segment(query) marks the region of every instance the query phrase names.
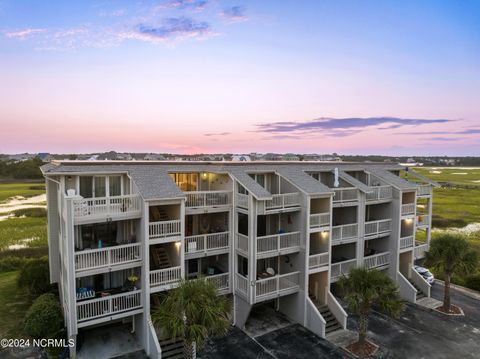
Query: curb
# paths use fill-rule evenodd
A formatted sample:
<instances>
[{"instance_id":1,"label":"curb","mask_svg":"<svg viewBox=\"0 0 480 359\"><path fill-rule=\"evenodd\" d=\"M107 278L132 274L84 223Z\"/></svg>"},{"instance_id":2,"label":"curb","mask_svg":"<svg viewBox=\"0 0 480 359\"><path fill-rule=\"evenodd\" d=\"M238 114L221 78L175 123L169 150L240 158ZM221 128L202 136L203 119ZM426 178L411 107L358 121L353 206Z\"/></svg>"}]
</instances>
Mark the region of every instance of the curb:
<instances>
[{"instance_id":1,"label":"curb","mask_svg":"<svg viewBox=\"0 0 480 359\"><path fill-rule=\"evenodd\" d=\"M473 299L480 300L480 292L461 286L454 284L450 284L450 288L454 289L463 294ZM435 282L437 282L441 285L444 286L444 281L439 279L435 279Z\"/></svg>"}]
</instances>

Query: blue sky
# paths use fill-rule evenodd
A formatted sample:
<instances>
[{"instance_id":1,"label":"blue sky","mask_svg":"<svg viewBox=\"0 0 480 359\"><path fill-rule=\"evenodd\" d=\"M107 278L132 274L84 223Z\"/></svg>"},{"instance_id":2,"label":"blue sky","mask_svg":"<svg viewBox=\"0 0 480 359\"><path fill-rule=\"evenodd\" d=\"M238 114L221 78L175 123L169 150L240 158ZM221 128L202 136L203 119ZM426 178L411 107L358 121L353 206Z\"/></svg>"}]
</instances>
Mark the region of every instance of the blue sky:
<instances>
[{"instance_id":1,"label":"blue sky","mask_svg":"<svg viewBox=\"0 0 480 359\"><path fill-rule=\"evenodd\" d=\"M399 154L480 155L480 21L480 1L232 1L196 0L65 2L13 1L0 0L0 95L4 102L0 109L0 119L3 130L0 152L39 151L64 152L109 150L171 152L318 152Z\"/></svg>"}]
</instances>

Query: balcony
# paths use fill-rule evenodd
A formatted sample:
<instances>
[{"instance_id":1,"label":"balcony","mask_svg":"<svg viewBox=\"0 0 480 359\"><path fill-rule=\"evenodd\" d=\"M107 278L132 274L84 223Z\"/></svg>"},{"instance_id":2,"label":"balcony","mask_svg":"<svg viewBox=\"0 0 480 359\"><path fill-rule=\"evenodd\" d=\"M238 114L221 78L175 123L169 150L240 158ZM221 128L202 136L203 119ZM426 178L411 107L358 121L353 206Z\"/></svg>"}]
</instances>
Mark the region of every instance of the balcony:
<instances>
[{"instance_id":1,"label":"balcony","mask_svg":"<svg viewBox=\"0 0 480 359\"><path fill-rule=\"evenodd\" d=\"M226 294L230 292L230 274L228 273L220 273L222 274L218 274L205 277L206 281L208 281L214 283L218 290L219 290L220 294Z\"/></svg>"},{"instance_id":2,"label":"balcony","mask_svg":"<svg viewBox=\"0 0 480 359\"><path fill-rule=\"evenodd\" d=\"M420 185L417 190L417 197L421 197L430 196L431 194L431 186L429 185Z\"/></svg>"},{"instance_id":3,"label":"balcony","mask_svg":"<svg viewBox=\"0 0 480 359\"><path fill-rule=\"evenodd\" d=\"M73 211L75 224L79 224L91 222L104 221L111 219L117 220L137 218L141 216L141 197L135 193L131 195L116 196L110 197L86 198L73 199Z\"/></svg>"},{"instance_id":4,"label":"balcony","mask_svg":"<svg viewBox=\"0 0 480 359\"><path fill-rule=\"evenodd\" d=\"M258 280L256 281L255 286L256 293L255 300L256 303L280 297L281 296L291 294L299 291L299 276L300 272L295 272L279 275L264 279Z\"/></svg>"},{"instance_id":5,"label":"balcony","mask_svg":"<svg viewBox=\"0 0 480 359\"><path fill-rule=\"evenodd\" d=\"M337 280L343 275L348 276L350 269L356 267L357 261L356 259L349 259L351 260L347 260L339 262L333 263L331 264L330 273L332 282L336 281Z\"/></svg>"},{"instance_id":6,"label":"balcony","mask_svg":"<svg viewBox=\"0 0 480 359\"><path fill-rule=\"evenodd\" d=\"M181 235L181 220L171 220L167 221L149 222L149 239L158 243L171 241L173 239Z\"/></svg>"},{"instance_id":7,"label":"balcony","mask_svg":"<svg viewBox=\"0 0 480 359\"><path fill-rule=\"evenodd\" d=\"M236 206L239 207L243 208L248 209L249 198L248 195L240 193L237 193L236 196Z\"/></svg>"},{"instance_id":8,"label":"balcony","mask_svg":"<svg viewBox=\"0 0 480 359\"><path fill-rule=\"evenodd\" d=\"M416 226L419 227L425 227L429 226L429 216L427 215L421 214L417 216L416 221Z\"/></svg>"},{"instance_id":9,"label":"balcony","mask_svg":"<svg viewBox=\"0 0 480 359\"><path fill-rule=\"evenodd\" d=\"M169 268L150 271L150 285L151 289L165 290L169 289L175 285L181 278L181 266L176 266L178 267L173 267Z\"/></svg>"},{"instance_id":10,"label":"balcony","mask_svg":"<svg viewBox=\"0 0 480 359\"><path fill-rule=\"evenodd\" d=\"M81 327L89 324L87 323L83 325L81 324L90 320L102 318L102 317L106 320L110 320L113 315L125 314L122 316L133 315L132 311L140 309L142 307L141 302L141 290L131 291L89 300L79 301L77 303L77 316L78 326Z\"/></svg>"},{"instance_id":11,"label":"balcony","mask_svg":"<svg viewBox=\"0 0 480 359\"><path fill-rule=\"evenodd\" d=\"M323 253L311 255L309 257L309 269L312 270L327 266L328 266L329 262L329 253L327 252L328 253Z\"/></svg>"},{"instance_id":12,"label":"balcony","mask_svg":"<svg viewBox=\"0 0 480 359\"><path fill-rule=\"evenodd\" d=\"M355 241L358 237L358 224L348 224L342 225L332 227L332 245L345 243Z\"/></svg>"},{"instance_id":13,"label":"balcony","mask_svg":"<svg viewBox=\"0 0 480 359\"><path fill-rule=\"evenodd\" d=\"M234 291L245 299L248 300L248 290L249 286L248 282L248 278L238 273L236 273L236 291Z\"/></svg>"},{"instance_id":14,"label":"balcony","mask_svg":"<svg viewBox=\"0 0 480 359\"><path fill-rule=\"evenodd\" d=\"M310 217L310 229L320 229L331 226L330 225L330 213L319 213L315 214L311 214Z\"/></svg>"},{"instance_id":15,"label":"balcony","mask_svg":"<svg viewBox=\"0 0 480 359\"><path fill-rule=\"evenodd\" d=\"M415 203L408 203L406 204L402 204L401 207L401 215L403 216L407 216L414 215L415 211Z\"/></svg>"},{"instance_id":16,"label":"balcony","mask_svg":"<svg viewBox=\"0 0 480 359\"><path fill-rule=\"evenodd\" d=\"M411 236L400 237L400 250L405 249L413 247L414 243L414 238L415 237Z\"/></svg>"},{"instance_id":17,"label":"balcony","mask_svg":"<svg viewBox=\"0 0 480 359\"><path fill-rule=\"evenodd\" d=\"M272 195L272 200L265 200L265 210L270 211L300 207L300 193L286 193L284 194L276 194Z\"/></svg>"},{"instance_id":18,"label":"balcony","mask_svg":"<svg viewBox=\"0 0 480 359\"><path fill-rule=\"evenodd\" d=\"M385 253L380 253L369 256L364 258L364 264L365 268L369 269L381 267L388 265L389 265L390 259L390 253L388 252L383 252Z\"/></svg>"},{"instance_id":19,"label":"balcony","mask_svg":"<svg viewBox=\"0 0 480 359\"><path fill-rule=\"evenodd\" d=\"M248 236L241 234L237 234L236 237L236 243L235 248L240 252L246 256L248 256L248 244L249 240Z\"/></svg>"},{"instance_id":20,"label":"balcony","mask_svg":"<svg viewBox=\"0 0 480 359\"><path fill-rule=\"evenodd\" d=\"M350 187L344 187L342 188L335 188L333 189L335 194L333 198L333 204L337 206L350 205L354 205L358 200L358 191L356 188Z\"/></svg>"},{"instance_id":21,"label":"balcony","mask_svg":"<svg viewBox=\"0 0 480 359\"><path fill-rule=\"evenodd\" d=\"M206 234L185 237L185 259L195 258L203 256L214 255L223 253L228 252L229 248L229 232L222 232L218 233Z\"/></svg>"},{"instance_id":22,"label":"balcony","mask_svg":"<svg viewBox=\"0 0 480 359\"><path fill-rule=\"evenodd\" d=\"M425 251L426 253L429 249L429 247L428 243L420 244L417 243L415 246L414 251L414 258L416 259L420 259L425 257Z\"/></svg>"},{"instance_id":23,"label":"balcony","mask_svg":"<svg viewBox=\"0 0 480 359\"><path fill-rule=\"evenodd\" d=\"M142 261L141 250L141 243L131 243L133 244L128 244L96 249L91 249L75 252L75 270L78 272L82 271L108 268L112 266L129 264L135 262Z\"/></svg>"},{"instance_id":24,"label":"balcony","mask_svg":"<svg viewBox=\"0 0 480 359\"><path fill-rule=\"evenodd\" d=\"M393 192L392 187L388 185L383 185L385 186L380 186L370 187L371 192L366 194L366 200L367 202L392 200L392 198Z\"/></svg>"},{"instance_id":25,"label":"balcony","mask_svg":"<svg viewBox=\"0 0 480 359\"><path fill-rule=\"evenodd\" d=\"M365 223L365 231L364 236L369 238L369 239L381 237L389 235L391 231L391 227L392 221L391 219L384 219L382 220L370 221Z\"/></svg>"},{"instance_id":26,"label":"balcony","mask_svg":"<svg viewBox=\"0 0 480 359\"><path fill-rule=\"evenodd\" d=\"M191 209L195 208L218 207L223 207L228 206L232 204L232 191L190 191L185 193L186 197L186 207Z\"/></svg>"},{"instance_id":27,"label":"balcony","mask_svg":"<svg viewBox=\"0 0 480 359\"><path fill-rule=\"evenodd\" d=\"M287 233L257 237L257 258L262 258L297 252L300 250L300 232L291 232Z\"/></svg>"}]
</instances>

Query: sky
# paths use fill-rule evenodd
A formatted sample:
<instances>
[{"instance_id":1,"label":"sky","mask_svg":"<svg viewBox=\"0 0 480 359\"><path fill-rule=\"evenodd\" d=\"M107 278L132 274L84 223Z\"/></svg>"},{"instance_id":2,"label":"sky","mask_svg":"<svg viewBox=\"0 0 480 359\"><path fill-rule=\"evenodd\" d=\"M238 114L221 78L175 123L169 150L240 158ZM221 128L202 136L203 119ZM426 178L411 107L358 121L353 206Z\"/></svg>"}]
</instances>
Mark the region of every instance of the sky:
<instances>
[{"instance_id":1,"label":"sky","mask_svg":"<svg viewBox=\"0 0 480 359\"><path fill-rule=\"evenodd\" d=\"M190 0L136 1L52 1L0 0L0 153L37 152L63 153L109 151L192 153L229 153L270 152L457 156L480 155L480 2L472 0L374 1L319 0L311 1L268 0L254 1Z\"/></svg>"}]
</instances>

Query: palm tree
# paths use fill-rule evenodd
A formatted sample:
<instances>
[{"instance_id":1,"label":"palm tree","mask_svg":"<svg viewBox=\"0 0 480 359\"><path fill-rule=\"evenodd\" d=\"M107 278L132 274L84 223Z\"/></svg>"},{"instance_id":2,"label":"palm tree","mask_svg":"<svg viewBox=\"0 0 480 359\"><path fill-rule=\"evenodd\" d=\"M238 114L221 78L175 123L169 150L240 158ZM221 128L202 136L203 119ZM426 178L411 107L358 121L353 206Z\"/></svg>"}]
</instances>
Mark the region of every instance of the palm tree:
<instances>
[{"instance_id":1,"label":"palm tree","mask_svg":"<svg viewBox=\"0 0 480 359\"><path fill-rule=\"evenodd\" d=\"M398 287L386 273L375 269L369 270L362 267L351 269L348 277L344 276L339 280L339 284L344 293L344 298L347 303L350 310L359 316L358 346L365 347L368 327L368 321L371 309L373 305L378 306L382 312L392 316L398 316L403 309L404 305L399 295Z\"/></svg>"},{"instance_id":2,"label":"palm tree","mask_svg":"<svg viewBox=\"0 0 480 359\"><path fill-rule=\"evenodd\" d=\"M444 289L444 295L443 308L445 312L449 313L451 309L450 290L451 277L455 274L464 275L473 272L477 268L478 262L478 256L476 252L471 249L469 243L462 235L453 233L444 233L433 239L430 244L430 248L426 255L426 265L438 272L443 273L445 282Z\"/></svg>"},{"instance_id":3,"label":"palm tree","mask_svg":"<svg viewBox=\"0 0 480 359\"><path fill-rule=\"evenodd\" d=\"M208 337L225 334L229 328L230 322L230 303L224 296L220 296L217 288L213 282L209 281L202 277L196 280L182 281L177 288L170 291L166 295L161 295L156 306L152 310L152 319L154 323L162 329L163 334L173 338L184 338L184 354L186 358L195 358L196 348L201 348Z\"/></svg>"}]
</instances>

